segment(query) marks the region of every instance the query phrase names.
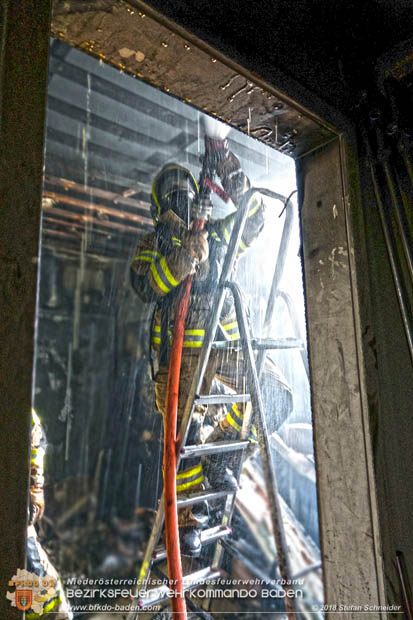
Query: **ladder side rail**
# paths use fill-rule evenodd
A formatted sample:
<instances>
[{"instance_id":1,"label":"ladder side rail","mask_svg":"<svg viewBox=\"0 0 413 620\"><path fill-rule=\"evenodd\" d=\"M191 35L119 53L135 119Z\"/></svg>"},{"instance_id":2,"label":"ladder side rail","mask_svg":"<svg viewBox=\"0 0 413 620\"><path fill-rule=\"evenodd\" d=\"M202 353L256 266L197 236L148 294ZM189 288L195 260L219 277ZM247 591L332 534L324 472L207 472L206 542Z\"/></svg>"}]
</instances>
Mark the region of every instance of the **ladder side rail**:
<instances>
[{"instance_id":1,"label":"ladder side rail","mask_svg":"<svg viewBox=\"0 0 413 620\"><path fill-rule=\"evenodd\" d=\"M278 289L276 295L284 301L288 311L295 335L296 339L301 341L305 347L299 351L300 353L306 373L309 382L309 365L308 361L307 348L305 345L306 340L300 328L298 319L297 314L294 308L292 300L290 295L284 291Z\"/></svg>"},{"instance_id":2,"label":"ladder side rail","mask_svg":"<svg viewBox=\"0 0 413 620\"><path fill-rule=\"evenodd\" d=\"M221 520L221 527L229 527L231 522L235 506L236 495L235 493L227 497ZM252 419L252 410L250 393L247 407L244 410L244 414L240 437L241 441L248 440ZM212 561L212 567L218 570L221 565L223 558L225 547L222 540L217 540ZM233 474L237 482L239 482L246 455L245 449L239 456L236 464L233 468ZM246 354L241 332L240 331L240 338L241 350L243 353L243 366L245 370ZM239 317L237 307L235 308L236 319L239 327L243 317ZM247 338L252 340L248 325ZM250 387L244 385L243 390L245 393ZM224 287L229 288L227 281ZM236 401L237 403L243 401ZM245 371L244 378L245 380Z\"/></svg>"},{"instance_id":3,"label":"ladder side rail","mask_svg":"<svg viewBox=\"0 0 413 620\"><path fill-rule=\"evenodd\" d=\"M242 298L239 286L233 282L228 282L227 285L231 290L234 300L240 332L246 354L247 372L247 383L254 414L254 422L257 430L258 440L264 474L267 485L268 498L270 507L274 538L277 554L277 561L280 574L285 583L290 585L292 573L287 551L287 547L278 492L278 487L274 467L272 460L264 409L259 382L258 374L255 362L254 352L251 345L246 314L242 302ZM286 596L285 600L286 610L289 617L294 610L294 604L292 599ZM285 585L286 590L291 586Z\"/></svg>"},{"instance_id":4,"label":"ladder side rail","mask_svg":"<svg viewBox=\"0 0 413 620\"><path fill-rule=\"evenodd\" d=\"M294 208L291 202L291 196L286 200L285 210L286 214L278 253L271 287L268 299L263 328L263 336L268 337L270 331L275 309L275 304L280 283L284 270L286 260L287 252L291 237L292 228L294 220ZM258 376L261 376L264 364L266 354L265 350L259 350L257 356L257 360L256 365Z\"/></svg>"},{"instance_id":5,"label":"ladder side rail","mask_svg":"<svg viewBox=\"0 0 413 620\"><path fill-rule=\"evenodd\" d=\"M158 543L160 535L164 522L164 498L163 491L161 496L149 539L147 544L139 573L137 586L136 585L134 594L147 588L150 572L153 554L156 546Z\"/></svg>"},{"instance_id":6,"label":"ladder side rail","mask_svg":"<svg viewBox=\"0 0 413 620\"><path fill-rule=\"evenodd\" d=\"M249 323L243 324L243 316L239 316L238 306L235 307L237 321L240 331L240 342L243 353L244 365L249 353L246 345L247 341L252 346L254 340L251 335ZM218 569L222 562L225 546L222 541L217 540L215 547L212 566ZM235 494L231 502L227 501L224 510L221 525L229 525L232 519L233 512L235 507ZM241 440L246 439L249 435L250 429L252 422L252 407L248 414L244 412L244 418L241 433ZM243 465L245 460L245 452L238 461L236 470L232 471L238 483L239 482ZM243 299L240 291L240 302L243 306ZM255 364L255 355L252 360L252 363ZM229 282L225 285L230 288ZM250 386L246 387L251 391ZM251 396L249 400L251 401Z\"/></svg>"}]
</instances>

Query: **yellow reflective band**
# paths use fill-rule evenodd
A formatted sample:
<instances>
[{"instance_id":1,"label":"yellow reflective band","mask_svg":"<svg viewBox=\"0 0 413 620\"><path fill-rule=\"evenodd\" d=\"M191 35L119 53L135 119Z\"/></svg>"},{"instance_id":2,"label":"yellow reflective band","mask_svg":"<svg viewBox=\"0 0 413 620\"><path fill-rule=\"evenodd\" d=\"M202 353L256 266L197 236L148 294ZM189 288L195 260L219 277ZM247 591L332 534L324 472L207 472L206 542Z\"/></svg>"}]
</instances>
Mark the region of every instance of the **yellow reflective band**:
<instances>
[{"instance_id":1,"label":"yellow reflective band","mask_svg":"<svg viewBox=\"0 0 413 620\"><path fill-rule=\"evenodd\" d=\"M149 567L149 560L147 560L142 563L141 569L139 573L139 579L138 577L139 582L143 580Z\"/></svg>"},{"instance_id":2,"label":"yellow reflective band","mask_svg":"<svg viewBox=\"0 0 413 620\"><path fill-rule=\"evenodd\" d=\"M152 262L150 266L150 270L155 281L158 286L163 292L168 293L169 293L171 289L166 286L162 281L156 270L156 268L155 263Z\"/></svg>"},{"instance_id":3,"label":"yellow reflective band","mask_svg":"<svg viewBox=\"0 0 413 620\"><path fill-rule=\"evenodd\" d=\"M223 324L223 327L225 331L228 331L236 327L238 327L238 325L237 321L233 321L233 322L227 324Z\"/></svg>"},{"instance_id":4,"label":"yellow reflective band","mask_svg":"<svg viewBox=\"0 0 413 620\"><path fill-rule=\"evenodd\" d=\"M135 255L134 261L139 260L150 262L153 262L157 257L161 257L163 255L157 251L145 250L141 252L136 256Z\"/></svg>"},{"instance_id":5,"label":"yellow reflective band","mask_svg":"<svg viewBox=\"0 0 413 620\"><path fill-rule=\"evenodd\" d=\"M187 478L193 475L202 471L202 463L199 464L190 469L180 473L176 477L177 481L179 479Z\"/></svg>"},{"instance_id":6,"label":"yellow reflective band","mask_svg":"<svg viewBox=\"0 0 413 620\"><path fill-rule=\"evenodd\" d=\"M39 418L35 410L32 408L31 412L32 416L32 425L39 424L41 423Z\"/></svg>"},{"instance_id":7,"label":"yellow reflective band","mask_svg":"<svg viewBox=\"0 0 413 620\"><path fill-rule=\"evenodd\" d=\"M40 615L35 612L31 612L27 613L26 614L25 616L27 620L33 620L39 618L45 614L48 613L57 606L61 604L62 602L60 595L60 594L58 596L54 598L50 601L44 606L41 614Z\"/></svg>"},{"instance_id":8,"label":"yellow reflective band","mask_svg":"<svg viewBox=\"0 0 413 620\"><path fill-rule=\"evenodd\" d=\"M249 209L248 218L255 214L257 212L261 205L261 201L257 198L254 198L253 200L254 202L257 201L257 203L255 207L252 207Z\"/></svg>"},{"instance_id":9,"label":"yellow reflective band","mask_svg":"<svg viewBox=\"0 0 413 620\"><path fill-rule=\"evenodd\" d=\"M152 344L160 344L161 342L161 336L156 335L161 333L161 326L157 325L156 324L153 328L151 340ZM172 334L171 330L168 330L169 341L173 340L172 339Z\"/></svg>"},{"instance_id":10,"label":"yellow reflective band","mask_svg":"<svg viewBox=\"0 0 413 620\"><path fill-rule=\"evenodd\" d=\"M226 419L229 424L239 432L242 430L242 426L237 423L232 417L228 411ZM257 436L255 424L250 427L250 434L248 440L252 443L258 443L257 439L254 438ZM244 414L240 412L236 404L234 404L232 409L239 419L243 419Z\"/></svg>"},{"instance_id":11,"label":"yellow reflective band","mask_svg":"<svg viewBox=\"0 0 413 620\"><path fill-rule=\"evenodd\" d=\"M201 348L203 344L203 342L201 341L184 341L183 344L183 348Z\"/></svg>"},{"instance_id":12,"label":"yellow reflective band","mask_svg":"<svg viewBox=\"0 0 413 620\"><path fill-rule=\"evenodd\" d=\"M213 232L211 236L213 238L218 242L222 241L221 240L217 233L215 232Z\"/></svg>"},{"instance_id":13,"label":"yellow reflective band","mask_svg":"<svg viewBox=\"0 0 413 620\"><path fill-rule=\"evenodd\" d=\"M249 245L248 247L241 239L239 246L239 247L242 252L244 252L248 249Z\"/></svg>"},{"instance_id":14,"label":"yellow reflective band","mask_svg":"<svg viewBox=\"0 0 413 620\"><path fill-rule=\"evenodd\" d=\"M179 283L173 276L170 271L166 262L165 256L160 259L160 265L167 279L170 283L171 285L175 287L179 285Z\"/></svg>"},{"instance_id":15,"label":"yellow reflective band","mask_svg":"<svg viewBox=\"0 0 413 620\"><path fill-rule=\"evenodd\" d=\"M46 613L50 611L62 602L61 599L60 595L57 596L57 597L53 599L44 606L44 612Z\"/></svg>"},{"instance_id":16,"label":"yellow reflective band","mask_svg":"<svg viewBox=\"0 0 413 620\"><path fill-rule=\"evenodd\" d=\"M235 422L230 413L229 411L226 417L226 418L226 419L231 426L238 431L241 431L241 426L236 422Z\"/></svg>"},{"instance_id":17,"label":"yellow reflective band","mask_svg":"<svg viewBox=\"0 0 413 620\"><path fill-rule=\"evenodd\" d=\"M229 243L230 237L229 233L227 229L223 224L222 227L224 238L227 243Z\"/></svg>"},{"instance_id":18,"label":"yellow reflective band","mask_svg":"<svg viewBox=\"0 0 413 620\"><path fill-rule=\"evenodd\" d=\"M189 330L185 330L184 333L186 335L200 335L204 336L205 334L205 330L203 329L187 329Z\"/></svg>"},{"instance_id":19,"label":"yellow reflective band","mask_svg":"<svg viewBox=\"0 0 413 620\"><path fill-rule=\"evenodd\" d=\"M233 410L237 416L241 419L243 419L244 416L244 412L240 412L238 408L238 405L235 403L232 407Z\"/></svg>"},{"instance_id":20,"label":"yellow reflective band","mask_svg":"<svg viewBox=\"0 0 413 620\"><path fill-rule=\"evenodd\" d=\"M181 246L182 244L181 240L179 238L173 237L172 238L173 245Z\"/></svg>"},{"instance_id":21,"label":"yellow reflective band","mask_svg":"<svg viewBox=\"0 0 413 620\"><path fill-rule=\"evenodd\" d=\"M158 216L159 216L161 209L160 205L157 198L155 191L155 187L157 179L157 177L156 176L152 186L152 197L158 209Z\"/></svg>"},{"instance_id":22,"label":"yellow reflective band","mask_svg":"<svg viewBox=\"0 0 413 620\"><path fill-rule=\"evenodd\" d=\"M192 481L182 484L176 486L176 490L181 492L191 487L199 484L203 482L204 478L203 473L201 476Z\"/></svg>"},{"instance_id":23,"label":"yellow reflective band","mask_svg":"<svg viewBox=\"0 0 413 620\"><path fill-rule=\"evenodd\" d=\"M161 331L161 326L159 325L155 325L153 328L153 332L160 333ZM168 334L171 335L172 333L172 331L168 329Z\"/></svg>"},{"instance_id":24,"label":"yellow reflective band","mask_svg":"<svg viewBox=\"0 0 413 620\"><path fill-rule=\"evenodd\" d=\"M229 323L223 323L222 326L223 328L226 332L230 332L231 330L235 330L233 334L228 334L231 341L232 340L236 340L240 338L240 334L238 328L238 324L236 320Z\"/></svg>"},{"instance_id":25,"label":"yellow reflective band","mask_svg":"<svg viewBox=\"0 0 413 620\"><path fill-rule=\"evenodd\" d=\"M160 325L156 325L153 327L153 331L157 333L160 333L161 331L161 327ZM172 331L168 329L168 334L172 334Z\"/></svg>"}]
</instances>

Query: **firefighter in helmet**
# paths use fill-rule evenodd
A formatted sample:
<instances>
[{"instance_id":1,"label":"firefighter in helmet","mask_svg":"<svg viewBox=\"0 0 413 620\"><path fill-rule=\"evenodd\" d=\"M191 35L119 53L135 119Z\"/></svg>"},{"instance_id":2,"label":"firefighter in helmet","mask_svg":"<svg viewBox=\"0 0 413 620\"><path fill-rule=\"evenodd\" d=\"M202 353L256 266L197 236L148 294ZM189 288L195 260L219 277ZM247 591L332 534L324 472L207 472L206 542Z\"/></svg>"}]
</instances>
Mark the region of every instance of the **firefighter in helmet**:
<instances>
[{"instance_id":1,"label":"firefighter in helmet","mask_svg":"<svg viewBox=\"0 0 413 620\"><path fill-rule=\"evenodd\" d=\"M27 570L44 580L54 584L53 587L37 594L35 599L37 603L36 610L30 609L25 615L26 620L33 620L46 614L53 613L55 620L72 620L73 615L68 609L68 604L65 597L63 585L57 572L39 541L35 525L42 517L45 505L44 496L44 459L47 446L47 442L44 430L36 411L32 409L31 451L30 472L29 517L27 531L26 553L27 557Z\"/></svg>"},{"instance_id":2,"label":"firefighter in helmet","mask_svg":"<svg viewBox=\"0 0 413 620\"><path fill-rule=\"evenodd\" d=\"M142 301L156 303L152 332L152 346L157 350L158 370L155 376L155 398L158 411L165 414L168 367L168 353L171 341L175 309L181 284L189 274L193 276L191 293L185 327L181 366L178 411L179 425L205 334L206 321L211 311L214 297L235 219L234 212L221 220L209 220L203 232L195 232L190 229L192 203L199 193L198 184L189 170L174 162L163 167L153 181L151 201L155 230L142 238L138 244L131 266L131 284ZM192 491L203 486L205 474L212 488L217 484L232 487L237 484L228 467L229 460L221 456L207 458L207 467L198 459L184 461L177 475L177 493ZM242 196L250 187L250 182L241 169L239 159L228 149L228 140L218 140L206 137L206 156L210 148L217 162L215 169L224 189L237 207ZM267 423L271 433L275 430L291 409L292 403L291 390L275 364L267 360L263 374L264 400L278 400L278 406ZM239 357L235 351L220 352L213 350L209 359L201 392L208 395L214 378L237 391L242 391L242 378L239 374ZM201 550L200 531L208 519L202 506L197 505L179 509L181 552L185 555L197 556ZM237 258L246 252L263 228L265 207L258 191L249 199L249 211ZM243 417L242 405L234 404L222 417L214 433L214 440L238 436L241 430ZM228 293L220 318L220 326L229 339L236 340L239 336L232 296ZM187 443L198 443L207 407L197 406L193 415ZM256 443L255 427L251 426L250 442Z\"/></svg>"}]
</instances>

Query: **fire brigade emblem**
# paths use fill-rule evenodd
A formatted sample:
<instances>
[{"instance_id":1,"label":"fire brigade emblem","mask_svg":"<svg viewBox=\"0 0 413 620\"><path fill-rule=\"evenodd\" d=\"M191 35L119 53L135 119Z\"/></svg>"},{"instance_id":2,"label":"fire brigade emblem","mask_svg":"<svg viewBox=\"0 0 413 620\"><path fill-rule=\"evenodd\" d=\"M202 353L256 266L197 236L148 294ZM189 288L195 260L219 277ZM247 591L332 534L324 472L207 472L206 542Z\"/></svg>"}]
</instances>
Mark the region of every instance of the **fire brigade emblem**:
<instances>
[{"instance_id":1,"label":"fire brigade emblem","mask_svg":"<svg viewBox=\"0 0 413 620\"><path fill-rule=\"evenodd\" d=\"M25 611L31 608L32 601L33 595L33 591L28 589L16 589L15 594L15 603L18 610Z\"/></svg>"},{"instance_id":2,"label":"fire brigade emblem","mask_svg":"<svg viewBox=\"0 0 413 620\"><path fill-rule=\"evenodd\" d=\"M11 579L8 585L15 591L8 591L6 597L10 602L12 606L22 611L26 611L30 610L39 615L43 615L45 605L56 596L56 591L55 587L56 583L55 579L48 576L39 577L39 576L26 570L18 569L16 574Z\"/></svg>"}]
</instances>

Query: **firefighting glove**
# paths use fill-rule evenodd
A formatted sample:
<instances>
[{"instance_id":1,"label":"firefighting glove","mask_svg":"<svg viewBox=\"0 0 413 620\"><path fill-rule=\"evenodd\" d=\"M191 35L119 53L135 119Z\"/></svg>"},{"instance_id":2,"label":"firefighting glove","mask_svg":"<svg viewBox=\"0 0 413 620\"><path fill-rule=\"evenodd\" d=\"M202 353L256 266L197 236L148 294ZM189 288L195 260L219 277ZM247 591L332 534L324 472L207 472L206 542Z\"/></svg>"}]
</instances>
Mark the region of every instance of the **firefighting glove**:
<instances>
[{"instance_id":1,"label":"firefighting glove","mask_svg":"<svg viewBox=\"0 0 413 620\"><path fill-rule=\"evenodd\" d=\"M225 191L231 198L235 205L238 205L244 192L248 190L250 186L250 182L243 172L241 168L239 159L230 151L227 156L218 167L216 171L220 178L223 187Z\"/></svg>"},{"instance_id":2,"label":"firefighting glove","mask_svg":"<svg viewBox=\"0 0 413 620\"><path fill-rule=\"evenodd\" d=\"M29 525L33 525L42 518L45 506L44 493L42 488L36 487L32 487L30 490L30 506L29 521Z\"/></svg>"},{"instance_id":3,"label":"firefighting glove","mask_svg":"<svg viewBox=\"0 0 413 620\"><path fill-rule=\"evenodd\" d=\"M205 157L212 168L217 170L227 158L229 153L228 139L218 139L207 136L205 136Z\"/></svg>"},{"instance_id":4,"label":"firefighting glove","mask_svg":"<svg viewBox=\"0 0 413 620\"><path fill-rule=\"evenodd\" d=\"M199 264L203 263L207 260L209 253L209 248L207 239L208 235L208 231L195 232L191 231L185 231L182 240L182 245L193 259Z\"/></svg>"}]
</instances>

